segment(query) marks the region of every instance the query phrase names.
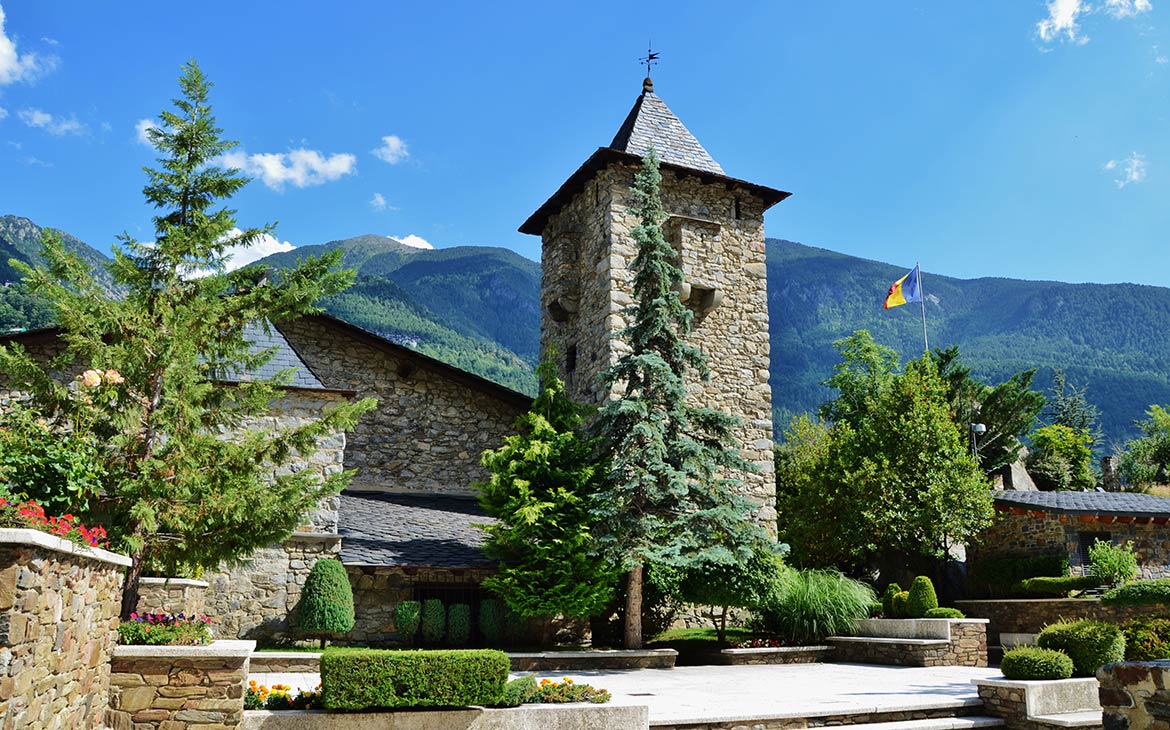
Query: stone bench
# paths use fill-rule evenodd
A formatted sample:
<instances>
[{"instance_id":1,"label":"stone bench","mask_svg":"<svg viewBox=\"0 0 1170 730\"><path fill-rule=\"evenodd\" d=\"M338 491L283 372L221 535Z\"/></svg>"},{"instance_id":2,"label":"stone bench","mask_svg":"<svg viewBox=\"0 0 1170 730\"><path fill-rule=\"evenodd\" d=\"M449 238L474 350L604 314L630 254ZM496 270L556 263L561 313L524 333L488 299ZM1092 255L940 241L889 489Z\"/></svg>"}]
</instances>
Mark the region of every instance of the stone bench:
<instances>
[{"instance_id":1,"label":"stone bench","mask_svg":"<svg viewBox=\"0 0 1170 730\"><path fill-rule=\"evenodd\" d=\"M721 650L720 657L723 664L733 665L797 664L814 663L822 661L826 655L833 651L832 647L824 645L814 646L772 647L729 648Z\"/></svg>"},{"instance_id":2,"label":"stone bench","mask_svg":"<svg viewBox=\"0 0 1170 730\"><path fill-rule=\"evenodd\" d=\"M1099 684L1097 679L1090 677L1059 680L1026 680L986 679L973 680L986 711L990 714L1004 719L1008 727L1017 730L1051 729L1056 727L1073 728L1102 728L1102 709L1098 696Z\"/></svg>"},{"instance_id":3,"label":"stone bench","mask_svg":"<svg viewBox=\"0 0 1170 730\"><path fill-rule=\"evenodd\" d=\"M826 640L834 649L833 661L926 667L941 666L987 666L986 619L865 619L857 622L855 636L832 636Z\"/></svg>"}]
</instances>

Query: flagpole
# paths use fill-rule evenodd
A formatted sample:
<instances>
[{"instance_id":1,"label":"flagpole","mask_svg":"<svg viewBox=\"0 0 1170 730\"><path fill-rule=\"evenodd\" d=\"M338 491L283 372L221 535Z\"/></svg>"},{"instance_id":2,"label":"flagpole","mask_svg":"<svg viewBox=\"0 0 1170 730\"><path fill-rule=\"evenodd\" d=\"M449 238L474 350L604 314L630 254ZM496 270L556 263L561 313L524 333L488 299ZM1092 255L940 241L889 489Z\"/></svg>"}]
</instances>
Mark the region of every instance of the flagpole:
<instances>
[{"instance_id":1,"label":"flagpole","mask_svg":"<svg viewBox=\"0 0 1170 730\"><path fill-rule=\"evenodd\" d=\"M929 355L929 345L927 335L925 308L925 294L922 285L922 280L920 266L919 262L916 262L917 281L920 299L922 320L925 353Z\"/></svg>"}]
</instances>

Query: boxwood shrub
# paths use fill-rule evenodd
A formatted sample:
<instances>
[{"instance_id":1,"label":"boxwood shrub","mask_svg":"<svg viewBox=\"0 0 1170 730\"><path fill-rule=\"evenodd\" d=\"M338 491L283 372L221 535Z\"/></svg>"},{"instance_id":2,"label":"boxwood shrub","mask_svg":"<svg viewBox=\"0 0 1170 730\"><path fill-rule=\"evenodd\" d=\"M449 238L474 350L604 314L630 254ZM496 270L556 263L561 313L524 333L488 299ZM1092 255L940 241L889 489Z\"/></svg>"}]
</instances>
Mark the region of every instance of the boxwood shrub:
<instances>
[{"instance_id":1,"label":"boxwood shrub","mask_svg":"<svg viewBox=\"0 0 1170 730\"><path fill-rule=\"evenodd\" d=\"M907 604L907 613L910 618L920 618L925 617L927 611L938 608L938 602L937 595L932 582L928 576L917 576L913 580L908 591Z\"/></svg>"},{"instance_id":2,"label":"boxwood shrub","mask_svg":"<svg viewBox=\"0 0 1170 730\"><path fill-rule=\"evenodd\" d=\"M1066 595L1071 590L1086 590L1104 585L1104 581L1100 577L1093 575L1084 576L1062 576L1058 577L1042 576L1025 579L1020 582L1021 589L1029 593L1052 594Z\"/></svg>"},{"instance_id":3,"label":"boxwood shrub","mask_svg":"<svg viewBox=\"0 0 1170 730\"><path fill-rule=\"evenodd\" d=\"M956 608L946 607L936 607L925 612L924 618L934 618L957 619L966 618L964 613L960 610Z\"/></svg>"},{"instance_id":4,"label":"boxwood shrub","mask_svg":"<svg viewBox=\"0 0 1170 730\"><path fill-rule=\"evenodd\" d=\"M447 644L453 647L466 647L470 639L471 633L471 613L469 604L454 604L448 607L447 620Z\"/></svg>"},{"instance_id":5,"label":"boxwood shrub","mask_svg":"<svg viewBox=\"0 0 1170 730\"><path fill-rule=\"evenodd\" d=\"M479 609L479 619L478 623L481 637L487 646L499 646L502 642L503 637L504 607L502 602L498 599L486 599L481 602Z\"/></svg>"},{"instance_id":6,"label":"boxwood shrub","mask_svg":"<svg viewBox=\"0 0 1170 730\"><path fill-rule=\"evenodd\" d=\"M1058 622L1045 627L1037 636L1037 645L1042 648L1057 650L1065 653L1073 660L1075 676L1093 676L1099 667L1108 663L1122 661L1125 655L1125 639L1120 628L1116 625L1086 619L1072 622Z\"/></svg>"},{"instance_id":7,"label":"boxwood shrub","mask_svg":"<svg viewBox=\"0 0 1170 730\"><path fill-rule=\"evenodd\" d=\"M1170 659L1170 618L1137 617L1120 624L1126 641L1125 656L1126 661L1151 661L1165 659Z\"/></svg>"},{"instance_id":8,"label":"boxwood shrub","mask_svg":"<svg viewBox=\"0 0 1170 730\"><path fill-rule=\"evenodd\" d=\"M1001 671L1006 678L1014 680L1039 680L1066 679L1072 676L1074 669L1073 660L1061 651L1036 647L1020 647L1005 651L1001 663Z\"/></svg>"},{"instance_id":9,"label":"boxwood shrub","mask_svg":"<svg viewBox=\"0 0 1170 730\"><path fill-rule=\"evenodd\" d=\"M495 650L463 650L407 651L332 648L323 653L320 663L322 703L327 709L355 711L383 708L443 706L493 705L500 703L508 677L509 659L505 653Z\"/></svg>"},{"instance_id":10,"label":"boxwood shrub","mask_svg":"<svg viewBox=\"0 0 1170 730\"><path fill-rule=\"evenodd\" d=\"M417 601L411 600L398 603L395 608L395 623L397 632L400 638L407 643L412 643L420 625L421 615L421 604Z\"/></svg>"},{"instance_id":11,"label":"boxwood shrub","mask_svg":"<svg viewBox=\"0 0 1170 730\"><path fill-rule=\"evenodd\" d=\"M1109 590L1102 595L1101 600L1102 605L1135 605L1170 604L1170 577L1150 580L1140 580Z\"/></svg>"},{"instance_id":12,"label":"boxwood shrub","mask_svg":"<svg viewBox=\"0 0 1170 730\"><path fill-rule=\"evenodd\" d=\"M882 612L886 618L895 618L894 597L901 592L901 588L897 582L891 582L887 587L881 598L881 602L883 608Z\"/></svg>"},{"instance_id":13,"label":"boxwood shrub","mask_svg":"<svg viewBox=\"0 0 1170 730\"><path fill-rule=\"evenodd\" d=\"M446 627L446 608L440 599L428 599L422 602L421 631L423 641L429 645L437 645L441 643L445 635Z\"/></svg>"}]
</instances>

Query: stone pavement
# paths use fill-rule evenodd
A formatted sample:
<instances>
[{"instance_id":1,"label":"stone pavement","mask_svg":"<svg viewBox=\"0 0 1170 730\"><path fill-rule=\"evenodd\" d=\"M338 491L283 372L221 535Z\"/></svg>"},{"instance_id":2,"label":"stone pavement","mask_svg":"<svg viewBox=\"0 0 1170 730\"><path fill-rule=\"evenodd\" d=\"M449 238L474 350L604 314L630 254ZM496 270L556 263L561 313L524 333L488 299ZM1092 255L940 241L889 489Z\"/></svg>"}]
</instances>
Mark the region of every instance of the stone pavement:
<instances>
[{"instance_id":1,"label":"stone pavement","mask_svg":"<svg viewBox=\"0 0 1170 730\"><path fill-rule=\"evenodd\" d=\"M972 679L1002 676L998 669L962 667L941 667L925 668L825 663L794 665L719 666L678 667L670 670L648 669L614 671L575 671L562 674L535 673L538 679L546 677L560 681L564 676L610 690L616 703L649 705L651 725L767 718L802 717L958 707L980 702ZM320 681L317 674L252 674L251 678L262 684L283 683L298 689L310 689Z\"/></svg>"}]
</instances>

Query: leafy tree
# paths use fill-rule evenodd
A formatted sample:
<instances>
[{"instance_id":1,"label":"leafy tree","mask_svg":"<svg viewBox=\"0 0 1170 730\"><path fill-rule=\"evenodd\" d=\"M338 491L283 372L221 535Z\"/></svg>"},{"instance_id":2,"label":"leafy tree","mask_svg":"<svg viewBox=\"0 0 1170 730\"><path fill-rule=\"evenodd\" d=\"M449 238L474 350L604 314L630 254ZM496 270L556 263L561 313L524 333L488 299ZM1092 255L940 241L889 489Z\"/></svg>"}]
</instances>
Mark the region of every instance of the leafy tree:
<instances>
[{"instance_id":1,"label":"leafy tree","mask_svg":"<svg viewBox=\"0 0 1170 730\"><path fill-rule=\"evenodd\" d=\"M634 260L632 324L618 335L630 348L602 375L606 389L623 393L602 406L596 424L601 453L610 461L603 488L596 496L600 545L627 571L624 645L628 648L642 647L641 614L643 566L653 563L680 569L701 563L732 563L745 545L753 544L761 532L749 516L749 504L733 493L731 474L752 468L740 455L732 433L736 421L724 413L687 404L686 378L690 369L705 380L710 374L700 349L684 340L692 328L692 316L673 290L682 280L674 249L665 241L660 227L665 215L659 195L660 177L657 155L652 148L645 158L632 190L639 223L631 233L638 250Z\"/></svg>"},{"instance_id":2,"label":"leafy tree","mask_svg":"<svg viewBox=\"0 0 1170 730\"><path fill-rule=\"evenodd\" d=\"M562 381L557 378L554 363L546 362L538 368L542 387L529 412L516 419L517 434L507 437L500 448L483 452L482 463L491 472L488 481L478 484L480 505L499 522L483 526L488 535L485 552L500 563L498 572L484 581L484 586L501 597L513 612L522 617L562 615L584 618L603 608L612 596L617 574L613 567L598 557L592 530L596 522L589 505L597 470L593 442L581 434L583 408L569 400Z\"/></svg>"},{"instance_id":3,"label":"leafy tree","mask_svg":"<svg viewBox=\"0 0 1170 730\"><path fill-rule=\"evenodd\" d=\"M354 598L348 575L341 561L334 559L321 559L314 564L305 583L300 603L299 626L305 634L318 637L323 650L329 635L346 633L353 629L355 622Z\"/></svg>"},{"instance_id":4,"label":"leafy tree","mask_svg":"<svg viewBox=\"0 0 1170 730\"><path fill-rule=\"evenodd\" d=\"M224 272L229 247L252 245L267 229L236 230L233 210L215 207L248 182L238 171L217 166L214 161L235 144L223 139L207 100L211 85L194 62L184 65L174 111L164 110L149 138L160 154L159 168L147 168L146 200L161 212L154 218L155 242L143 244L124 234L108 269L122 296L113 299L94 279L88 267L50 234L44 240L44 269L12 262L23 274L30 293L53 303L64 355L43 364L16 345L0 348L0 370L12 385L26 392L45 419L96 435L102 477L102 515L111 525L115 545L133 559L125 583L122 612L126 618L137 603L139 578L146 561L166 567L213 567L285 539L322 497L340 491L349 474L321 477L306 469L271 477L280 465L313 452L320 438L350 426L375 403L367 400L339 405L312 422L289 428L259 428L259 417L268 412L288 378L242 380L230 388L219 381L238 372L254 372L274 354L252 349L244 330L313 311L317 298L342 290L352 274L336 270L340 254L308 259L275 281L259 283L249 271ZM71 384L56 382L49 371L88 368Z\"/></svg>"},{"instance_id":5,"label":"leafy tree","mask_svg":"<svg viewBox=\"0 0 1170 730\"><path fill-rule=\"evenodd\" d=\"M1126 443L1121 459L1120 468L1121 473L1128 483L1137 488L1170 482L1170 411L1159 405L1153 405L1146 411L1148 419L1137 424L1144 435Z\"/></svg>"},{"instance_id":6,"label":"leafy tree","mask_svg":"<svg viewBox=\"0 0 1170 730\"><path fill-rule=\"evenodd\" d=\"M820 409L820 416L831 423L856 423L865 418L868 411L867 401L889 388L900 369L900 359L896 351L876 342L868 331L860 330L847 337L833 342L842 359L833 368L834 374L822 384L837 391L838 397L823 404Z\"/></svg>"},{"instance_id":7,"label":"leafy tree","mask_svg":"<svg viewBox=\"0 0 1170 730\"><path fill-rule=\"evenodd\" d=\"M667 589L670 594L688 603L715 608L708 616L716 629L718 642L726 641L727 621L731 607L756 609L769 603L773 598L783 565L780 557L762 540L754 549L749 547L741 558L732 563L703 561L681 572L664 569L673 576Z\"/></svg>"},{"instance_id":8,"label":"leafy tree","mask_svg":"<svg viewBox=\"0 0 1170 730\"><path fill-rule=\"evenodd\" d=\"M1082 491L1091 489L1097 484L1092 469L1091 437L1087 432L1062 424L1054 424L1039 428L1031 435L1032 449L1027 461L1027 468L1039 487L1046 490L1065 490Z\"/></svg>"}]
</instances>

